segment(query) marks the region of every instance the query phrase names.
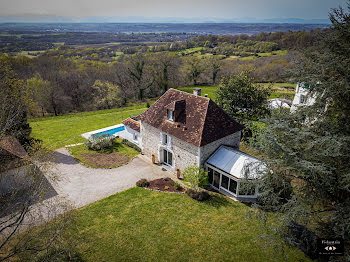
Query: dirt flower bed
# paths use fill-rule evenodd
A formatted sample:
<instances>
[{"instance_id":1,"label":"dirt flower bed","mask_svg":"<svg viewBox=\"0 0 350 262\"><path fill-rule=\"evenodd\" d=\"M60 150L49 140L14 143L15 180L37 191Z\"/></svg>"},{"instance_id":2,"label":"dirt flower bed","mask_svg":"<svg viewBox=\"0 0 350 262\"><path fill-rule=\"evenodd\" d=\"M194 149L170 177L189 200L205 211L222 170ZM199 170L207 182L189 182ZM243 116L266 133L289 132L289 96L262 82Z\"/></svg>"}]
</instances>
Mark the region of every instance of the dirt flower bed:
<instances>
[{"instance_id":1,"label":"dirt flower bed","mask_svg":"<svg viewBox=\"0 0 350 262\"><path fill-rule=\"evenodd\" d=\"M148 188L154 190L156 190L164 192L173 192L180 193L185 191L183 187L181 186L180 188L176 189L175 184L176 184L172 179L167 177L168 178L162 178L150 181L149 180L149 184Z\"/></svg>"},{"instance_id":2,"label":"dirt flower bed","mask_svg":"<svg viewBox=\"0 0 350 262\"><path fill-rule=\"evenodd\" d=\"M117 152L114 152L109 154L101 153L95 154L97 153L86 153L80 154L80 157L84 159L84 163L89 166L97 168L110 168L124 165L128 163L131 159L131 157L124 155L121 154Z\"/></svg>"}]
</instances>

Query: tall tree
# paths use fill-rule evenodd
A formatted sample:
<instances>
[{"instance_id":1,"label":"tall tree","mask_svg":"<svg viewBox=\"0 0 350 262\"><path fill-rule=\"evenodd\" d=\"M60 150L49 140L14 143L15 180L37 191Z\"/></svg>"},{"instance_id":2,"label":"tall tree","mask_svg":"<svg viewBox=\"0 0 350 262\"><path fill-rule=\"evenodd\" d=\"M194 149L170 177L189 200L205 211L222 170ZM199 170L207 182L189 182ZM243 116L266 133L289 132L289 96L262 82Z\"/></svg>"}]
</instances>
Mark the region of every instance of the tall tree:
<instances>
[{"instance_id":1,"label":"tall tree","mask_svg":"<svg viewBox=\"0 0 350 262\"><path fill-rule=\"evenodd\" d=\"M184 70L187 77L189 81L190 81L195 85L197 85L199 78L204 71L204 65L200 59L196 57L192 56L188 58L187 58L185 62Z\"/></svg>"},{"instance_id":2,"label":"tall tree","mask_svg":"<svg viewBox=\"0 0 350 262\"><path fill-rule=\"evenodd\" d=\"M271 228L269 236L277 242L284 240L284 244L297 246L313 258L318 258L316 242L318 238L342 238L345 242L345 256L337 257L337 261L350 261L350 255L350 112L350 77L350 1L345 11L342 7L334 10L329 14L332 24L331 28L322 35L323 40L318 49L311 52L306 52L298 65L295 75L297 81L309 84L309 95L316 97L314 105L299 108L295 113L281 112L274 114L266 121L268 125L256 140L256 145L264 155L265 164L269 167L270 172L264 173L259 181L261 193L257 209L260 218L269 218L280 226ZM279 212L279 216L266 216L269 211Z\"/></svg>"},{"instance_id":3,"label":"tall tree","mask_svg":"<svg viewBox=\"0 0 350 262\"><path fill-rule=\"evenodd\" d=\"M119 93L120 91L118 86L111 83L107 81L103 82L99 80L96 80L93 86L93 89L96 90L95 101L96 102L98 107L101 108L105 108L110 109L118 105L122 105L122 101L120 98Z\"/></svg>"},{"instance_id":4,"label":"tall tree","mask_svg":"<svg viewBox=\"0 0 350 262\"><path fill-rule=\"evenodd\" d=\"M144 92L152 86L154 82L154 78L148 71L147 73L146 63L146 59L144 55L140 53L139 53L134 56L128 61L128 72L131 79L134 84L136 91L138 100L143 100L144 96Z\"/></svg>"},{"instance_id":5,"label":"tall tree","mask_svg":"<svg viewBox=\"0 0 350 262\"><path fill-rule=\"evenodd\" d=\"M27 86L29 90L28 90L31 94L33 101L35 101L37 107L40 108L42 117L43 116L45 116L45 112L51 111L50 94L53 92L52 87L49 81L43 80L37 72L33 78L27 79Z\"/></svg>"},{"instance_id":6,"label":"tall tree","mask_svg":"<svg viewBox=\"0 0 350 262\"><path fill-rule=\"evenodd\" d=\"M31 130L30 126L27 122L27 109L32 105L28 91L25 86L23 82L17 79L8 62L4 59L0 59L0 138L6 135L10 135L16 137L22 144L28 141Z\"/></svg>"},{"instance_id":7,"label":"tall tree","mask_svg":"<svg viewBox=\"0 0 350 262\"><path fill-rule=\"evenodd\" d=\"M207 61L208 69L210 73L213 86L216 82L216 80L219 72L220 72L222 65L221 61L219 60L221 59L216 56L210 56Z\"/></svg>"},{"instance_id":8,"label":"tall tree","mask_svg":"<svg viewBox=\"0 0 350 262\"><path fill-rule=\"evenodd\" d=\"M250 75L250 71L243 71L236 75L232 75L229 77L223 77L218 87L217 91L216 100L219 106L225 110L228 114L235 118L246 120L256 120L260 117L264 116L268 112L267 103L267 99L270 93L270 89L263 86L263 85L255 83L254 79Z\"/></svg>"},{"instance_id":9,"label":"tall tree","mask_svg":"<svg viewBox=\"0 0 350 262\"><path fill-rule=\"evenodd\" d=\"M177 69L177 62L178 58L174 55L173 55L166 53L160 53L162 54L153 55L151 58L152 71L154 72L155 76L155 82L158 88L161 92L161 93L165 93L171 86L176 85L177 82L179 82Z\"/></svg>"}]
</instances>

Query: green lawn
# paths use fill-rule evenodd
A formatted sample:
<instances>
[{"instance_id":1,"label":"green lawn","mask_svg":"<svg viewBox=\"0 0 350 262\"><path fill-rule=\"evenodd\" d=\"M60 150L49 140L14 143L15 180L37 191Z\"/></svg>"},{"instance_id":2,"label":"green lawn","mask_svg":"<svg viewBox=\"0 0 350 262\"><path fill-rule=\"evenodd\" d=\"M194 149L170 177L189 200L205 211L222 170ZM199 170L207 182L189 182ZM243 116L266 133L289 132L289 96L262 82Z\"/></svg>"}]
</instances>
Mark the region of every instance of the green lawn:
<instances>
[{"instance_id":1,"label":"green lawn","mask_svg":"<svg viewBox=\"0 0 350 262\"><path fill-rule=\"evenodd\" d=\"M257 222L248 218L249 207L241 203L233 201L221 195L213 193L211 200L204 202L198 202L185 195L156 192L140 188L133 188L94 203L76 212L76 223L70 223L64 232L67 241L76 254L80 255L83 261L238 261L242 262L247 261L284 261L280 253L275 254L270 247L266 247L263 240L259 238L259 228ZM299 250L292 248L287 248L286 253L290 261L310 261Z\"/></svg>"},{"instance_id":2,"label":"green lawn","mask_svg":"<svg viewBox=\"0 0 350 262\"><path fill-rule=\"evenodd\" d=\"M188 93L193 93L193 89L195 88L199 88L203 89L201 91L203 97L204 95L207 94L209 95L207 96L213 100L215 100L216 96L216 92L217 86L190 86L186 87L180 88L177 89Z\"/></svg>"},{"instance_id":3,"label":"green lawn","mask_svg":"<svg viewBox=\"0 0 350 262\"><path fill-rule=\"evenodd\" d=\"M82 142L85 140L80 135L86 132L118 124L123 120L132 115L135 116L146 110L145 104L140 106L137 106L91 112L66 115L54 117L48 117L32 119L29 119L29 123L32 128L32 136L43 141L46 146L55 149L71 144Z\"/></svg>"},{"instance_id":4,"label":"green lawn","mask_svg":"<svg viewBox=\"0 0 350 262\"><path fill-rule=\"evenodd\" d=\"M271 94L270 98L288 97L291 99L293 99L295 92L295 84L285 83L273 83L272 86L273 91ZM215 101L216 97L216 92L217 86L190 86L188 87L178 88L179 90L190 93L193 93L193 88L201 88L202 90L202 96L203 96L208 93L208 97ZM266 87L270 84L264 83L262 84Z\"/></svg>"},{"instance_id":5,"label":"green lawn","mask_svg":"<svg viewBox=\"0 0 350 262\"><path fill-rule=\"evenodd\" d=\"M85 165L89 167L96 168L115 168L120 166L124 164L118 164L114 163L109 165L108 164L101 167L97 167L89 163L89 160L86 159L83 154L92 154L96 157L93 158L99 158L99 156L109 157L108 156L108 154L113 153L117 153L121 155L129 157L131 159L140 153L138 152L132 148L122 143L120 138L113 140L113 145L109 148L104 150L98 151L90 150L85 147L85 145L79 145L71 147L69 147L69 151L72 153L73 157Z\"/></svg>"}]
</instances>

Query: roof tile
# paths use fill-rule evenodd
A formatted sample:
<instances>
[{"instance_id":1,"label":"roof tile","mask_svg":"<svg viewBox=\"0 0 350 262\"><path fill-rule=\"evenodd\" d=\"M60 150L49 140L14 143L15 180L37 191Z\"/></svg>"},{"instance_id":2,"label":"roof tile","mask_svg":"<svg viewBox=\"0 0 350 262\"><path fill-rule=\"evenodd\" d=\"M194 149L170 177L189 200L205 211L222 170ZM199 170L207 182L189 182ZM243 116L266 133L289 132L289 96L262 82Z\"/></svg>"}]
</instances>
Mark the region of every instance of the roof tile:
<instances>
[{"instance_id":1,"label":"roof tile","mask_svg":"<svg viewBox=\"0 0 350 262\"><path fill-rule=\"evenodd\" d=\"M239 131L245 127L240 124L229 116L218 106L214 102L208 98L198 96L173 89L170 89L162 96L146 111L139 116L140 120L166 133L196 146L203 146L224 137ZM181 114L174 120L177 122L171 122L167 120L167 109L181 107Z\"/></svg>"}]
</instances>

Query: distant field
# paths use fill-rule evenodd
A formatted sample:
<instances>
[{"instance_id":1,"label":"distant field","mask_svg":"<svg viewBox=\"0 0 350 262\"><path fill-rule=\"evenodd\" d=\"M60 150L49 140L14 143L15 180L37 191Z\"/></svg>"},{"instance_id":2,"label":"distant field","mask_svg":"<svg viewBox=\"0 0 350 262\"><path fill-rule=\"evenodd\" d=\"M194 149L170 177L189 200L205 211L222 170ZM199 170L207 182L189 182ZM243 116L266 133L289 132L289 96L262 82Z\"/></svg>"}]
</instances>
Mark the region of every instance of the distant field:
<instances>
[{"instance_id":1,"label":"distant field","mask_svg":"<svg viewBox=\"0 0 350 262\"><path fill-rule=\"evenodd\" d=\"M257 56L254 55L250 55L245 57L236 56L232 56L225 59L226 60L244 60L242 61L249 60L253 60L266 57L275 56L283 56L287 54L289 52L286 50L277 50L277 51L261 53L257 53Z\"/></svg>"},{"instance_id":2,"label":"distant field","mask_svg":"<svg viewBox=\"0 0 350 262\"><path fill-rule=\"evenodd\" d=\"M278 98L280 97L293 99L295 93L294 88L295 88L295 84L285 83L273 83L272 86L273 91L271 94L270 98ZM193 88L201 88L202 90L202 96L203 96L208 93L208 97L215 101L216 97L216 92L217 86L191 86L187 87L179 88L179 90L189 93L193 93ZM262 84L266 87L270 84L264 83Z\"/></svg>"},{"instance_id":3,"label":"distant field","mask_svg":"<svg viewBox=\"0 0 350 262\"><path fill-rule=\"evenodd\" d=\"M186 55L194 54L198 52L201 52L199 51L206 49L203 47L194 47L196 48L191 48L181 51L177 52L180 54L182 54L182 53Z\"/></svg>"},{"instance_id":4,"label":"distant field","mask_svg":"<svg viewBox=\"0 0 350 262\"><path fill-rule=\"evenodd\" d=\"M42 51L22 51L17 53L17 56L25 56L31 58L32 58L42 53L46 52L46 50Z\"/></svg>"},{"instance_id":5,"label":"distant field","mask_svg":"<svg viewBox=\"0 0 350 262\"><path fill-rule=\"evenodd\" d=\"M137 106L91 112L72 114L54 117L48 117L32 119L29 119L29 123L32 128L32 136L43 141L44 145L53 149L57 149L66 145L82 142L85 140L80 135L83 133L106 127L118 124L123 120L131 115L135 116L146 110L145 104L140 106Z\"/></svg>"},{"instance_id":6,"label":"distant field","mask_svg":"<svg viewBox=\"0 0 350 262\"><path fill-rule=\"evenodd\" d=\"M116 60L117 59L122 55L125 53L119 51L115 51L115 56L112 58Z\"/></svg>"}]
</instances>

